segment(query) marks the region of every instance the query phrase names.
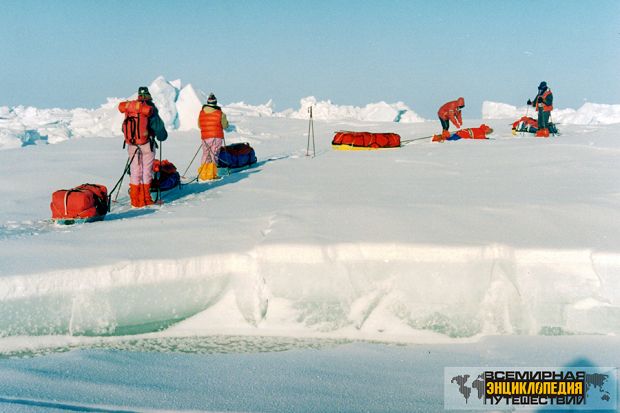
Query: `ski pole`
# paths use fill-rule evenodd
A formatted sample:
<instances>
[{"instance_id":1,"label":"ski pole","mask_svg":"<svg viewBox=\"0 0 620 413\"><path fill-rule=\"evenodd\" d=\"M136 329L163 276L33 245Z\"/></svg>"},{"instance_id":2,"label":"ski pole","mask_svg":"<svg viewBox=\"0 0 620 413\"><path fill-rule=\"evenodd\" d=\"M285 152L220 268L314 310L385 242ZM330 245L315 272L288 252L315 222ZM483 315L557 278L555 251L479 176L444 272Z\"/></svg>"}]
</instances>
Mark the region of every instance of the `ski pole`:
<instances>
[{"instance_id":1,"label":"ski pole","mask_svg":"<svg viewBox=\"0 0 620 413\"><path fill-rule=\"evenodd\" d=\"M125 175L130 167L131 164L137 152L137 150L136 150L131 158L128 157L128 160L123 171L122 175L113 188L110 192L108 198L108 213L109 211L111 206L111 202L112 195L118 186L119 188L119 189L113 202L117 202L117 199L120 192L120 187L124 178Z\"/></svg>"},{"instance_id":2,"label":"ski pole","mask_svg":"<svg viewBox=\"0 0 620 413\"><path fill-rule=\"evenodd\" d=\"M227 175L230 175L230 163L228 162L226 162L227 171ZM226 148L227 148L225 138L225 136L222 137L223 141L223 148L228 152ZM216 169L219 162L219 153L215 156L216 164ZM221 152L221 147L219 152Z\"/></svg>"},{"instance_id":3,"label":"ski pole","mask_svg":"<svg viewBox=\"0 0 620 413\"><path fill-rule=\"evenodd\" d=\"M307 147L306 156L309 156L310 146L310 138L312 135L312 149L313 153L312 157L316 156L315 155L315 147L314 132L313 119L313 115L312 106L308 107L309 117L308 133L307 140Z\"/></svg>"},{"instance_id":4,"label":"ski pole","mask_svg":"<svg viewBox=\"0 0 620 413\"><path fill-rule=\"evenodd\" d=\"M524 116L528 117L529 113L530 106L532 105L528 104L527 107L526 111L526 115Z\"/></svg>"},{"instance_id":5,"label":"ski pole","mask_svg":"<svg viewBox=\"0 0 620 413\"><path fill-rule=\"evenodd\" d=\"M529 111L530 107L529 103L527 106L526 113L525 117L527 118L529 115ZM520 131L522 138L524 135L525 131L523 130ZM516 131L515 134L516 136Z\"/></svg>"},{"instance_id":6,"label":"ski pole","mask_svg":"<svg viewBox=\"0 0 620 413\"><path fill-rule=\"evenodd\" d=\"M201 142L201 144L199 144L198 148L192 159L186 169L182 175L183 178L185 178L185 175L193 163L198 153L202 147L203 143L202 139Z\"/></svg>"},{"instance_id":7,"label":"ski pole","mask_svg":"<svg viewBox=\"0 0 620 413\"><path fill-rule=\"evenodd\" d=\"M157 195L155 203L159 202L161 194L161 175L162 161L163 143L164 142L160 141L159 146L159 168L157 173L156 174L156 178L158 181Z\"/></svg>"}]
</instances>

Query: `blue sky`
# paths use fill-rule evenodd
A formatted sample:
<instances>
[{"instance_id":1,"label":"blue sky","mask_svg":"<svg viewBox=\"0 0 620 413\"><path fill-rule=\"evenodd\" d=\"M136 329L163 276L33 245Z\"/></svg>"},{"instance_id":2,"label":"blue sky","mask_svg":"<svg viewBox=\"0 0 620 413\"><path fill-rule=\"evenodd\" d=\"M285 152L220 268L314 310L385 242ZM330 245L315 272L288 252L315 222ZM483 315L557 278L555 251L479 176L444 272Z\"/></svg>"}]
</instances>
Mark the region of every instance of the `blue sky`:
<instances>
[{"instance_id":1,"label":"blue sky","mask_svg":"<svg viewBox=\"0 0 620 413\"><path fill-rule=\"evenodd\" d=\"M554 92L556 107L579 107L585 100L598 103L620 103L620 0L586 1L557 0L541 1L335 1L185 1L3 0L0 27L0 105L31 105L39 107L97 107L108 97L126 97L161 74L170 80L180 78L207 92L214 91L223 104L242 100L255 105L273 99L277 110L299 106L299 98L311 95L340 104L362 105L382 100L389 102L403 101L424 117L434 117L439 104L463 95L466 100L465 117L479 117L482 100L490 100L520 105L535 94L539 81L546 80Z\"/></svg>"}]
</instances>

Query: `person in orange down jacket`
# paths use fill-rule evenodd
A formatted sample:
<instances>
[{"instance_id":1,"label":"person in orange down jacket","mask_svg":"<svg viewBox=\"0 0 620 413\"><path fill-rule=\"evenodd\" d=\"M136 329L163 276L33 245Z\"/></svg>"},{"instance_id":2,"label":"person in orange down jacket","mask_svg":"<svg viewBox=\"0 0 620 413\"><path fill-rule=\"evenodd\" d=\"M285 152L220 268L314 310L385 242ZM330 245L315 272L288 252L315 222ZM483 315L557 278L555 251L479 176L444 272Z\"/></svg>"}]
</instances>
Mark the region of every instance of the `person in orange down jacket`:
<instances>
[{"instance_id":1,"label":"person in orange down jacket","mask_svg":"<svg viewBox=\"0 0 620 413\"><path fill-rule=\"evenodd\" d=\"M459 97L457 100L448 102L441 106L438 111L438 115L441 123L442 129L442 136L445 139L450 138L449 127L451 121L457 129L462 126L462 118L461 111L465 104L463 97Z\"/></svg>"},{"instance_id":2,"label":"person in orange down jacket","mask_svg":"<svg viewBox=\"0 0 620 413\"><path fill-rule=\"evenodd\" d=\"M217 172L218 154L223 142L224 135L224 131L229 125L226 116L217 104L217 99L212 92L208 98L207 102L202 108L199 114L198 121L198 125L201 131L202 147L202 153L201 164L198 170L198 181L204 181L212 180L218 178Z\"/></svg>"},{"instance_id":3,"label":"person in orange down jacket","mask_svg":"<svg viewBox=\"0 0 620 413\"><path fill-rule=\"evenodd\" d=\"M125 140L123 147L127 146L129 159L131 160L130 169L130 197L132 207L140 208L154 203L150 193L152 178L153 163L157 146L155 138L161 142L167 139L168 135L163 122L154 103L147 87L139 87L137 100L120 102L118 110L126 115L122 127Z\"/></svg>"},{"instance_id":4,"label":"person in orange down jacket","mask_svg":"<svg viewBox=\"0 0 620 413\"><path fill-rule=\"evenodd\" d=\"M446 140L452 141L462 139L488 139L487 134L493 133L493 129L486 125L482 123L479 127L475 128L467 128L459 130L447 138L444 138L443 135L434 135L432 139L433 142L442 142Z\"/></svg>"}]
</instances>

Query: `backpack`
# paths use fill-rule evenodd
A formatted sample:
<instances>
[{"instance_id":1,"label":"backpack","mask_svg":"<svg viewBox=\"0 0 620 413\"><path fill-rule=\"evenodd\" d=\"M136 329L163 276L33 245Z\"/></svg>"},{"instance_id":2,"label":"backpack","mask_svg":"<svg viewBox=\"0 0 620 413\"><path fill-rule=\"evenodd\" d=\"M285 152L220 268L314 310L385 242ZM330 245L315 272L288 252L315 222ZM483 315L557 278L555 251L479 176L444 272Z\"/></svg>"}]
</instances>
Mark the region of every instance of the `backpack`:
<instances>
[{"instance_id":1,"label":"backpack","mask_svg":"<svg viewBox=\"0 0 620 413\"><path fill-rule=\"evenodd\" d=\"M221 147L218 156L217 166L221 168L229 168L234 169L249 166L257 162L257 160L254 149L247 143L237 143L230 145Z\"/></svg>"},{"instance_id":2,"label":"backpack","mask_svg":"<svg viewBox=\"0 0 620 413\"><path fill-rule=\"evenodd\" d=\"M120 103L118 108L120 112L125 114L125 118L122 125L122 128L125 139L123 147L127 144L136 145L142 145L150 142L149 119L153 112L153 108L149 105L139 100L135 100L131 101L125 101Z\"/></svg>"}]
</instances>

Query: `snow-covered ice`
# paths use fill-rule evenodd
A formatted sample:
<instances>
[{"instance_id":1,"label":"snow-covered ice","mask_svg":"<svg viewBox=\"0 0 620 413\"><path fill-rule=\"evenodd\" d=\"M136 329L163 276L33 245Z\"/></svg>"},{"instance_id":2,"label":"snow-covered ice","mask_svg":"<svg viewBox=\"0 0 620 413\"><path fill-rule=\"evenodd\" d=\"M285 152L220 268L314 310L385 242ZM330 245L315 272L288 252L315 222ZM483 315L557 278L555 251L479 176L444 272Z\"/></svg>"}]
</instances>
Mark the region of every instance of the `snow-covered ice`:
<instances>
[{"instance_id":1,"label":"snow-covered ice","mask_svg":"<svg viewBox=\"0 0 620 413\"><path fill-rule=\"evenodd\" d=\"M41 143L57 143L71 138L92 137L121 137L122 116L117 109L118 103L126 99L133 99L138 95L134 93L125 98L111 98L97 110L79 108L71 110L55 109L40 109L32 107L0 107L0 149L12 148ZM318 101L312 96L300 100L300 110L287 109L281 112L274 112L271 99L266 104L252 105L242 102L230 103L223 106L229 115L242 115L254 117L287 117L301 119L306 119L309 106L313 105L315 109L314 115L316 119L331 120L357 120L399 122L420 122L424 120L405 104L401 102L390 104L383 102L369 104L362 108L348 105L340 106L328 101ZM154 101L167 128L180 131L197 130L197 113L206 101L207 93L195 88L191 84L183 85L181 80L167 81L163 76L159 76L148 86Z\"/></svg>"},{"instance_id":2,"label":"snow-covered ice","mask_svg":"<svg viewBox=\"0 0 620 413\"><path fill-rule=\"evenodd\" d=\"M472 344L441 344L406 346L339 341L279 340L237 337L211 337L205 338L142 340L108 343L105 350L99 346L33 358L0 360L0 408L12 412L65 411L130 412L197 411L293 412L435 412L444 411L444 367L467 366L559 366L584 367L618 365L620 361L617 337L527 337L491 337ZM612 380L608 386L618 385Z\"/></svg>"},{"instance_id":3,"label":"snow-covered ice","mask_svg":"<svg viewBox=\"0 0 620 413\"><path fill-rule=\"evenodd\" d=\"M261 411L304 410L295 406L296 389L315 384L312 373L296 376L295 371L312 371L331 388L297 400L307 406L332 406L326 410L345 410L332 394L355 381L334 372L381 371L375 382L361 383L352 389L358 404L350 409L408 411L413 406L438 406L443 393L430 389L407 396L398 380L418 365L421 375L439 380L443 366L480 364L569 365L579 353L597 365L618 365L617 348L620 329L620 144L616 134L617 105L586 104L560 122L561 136L544 139L511 134L510 124L523 110L485 102L484 119L465 119L466 128L488 123L495 130L491 140L436 143L418 139L399 149L372 151L333 151L330 146L334 131L342 129L400 133L404 141L427 136L439 130L438 121L424 121L403 105L374 104L361 108L341 107L307 98L298 111L273 112L273 102L255 107L241 102L224 106L233 126L226 143L250 142L260 160L256 167L231 174L212 184L191 184L164 194L165 205L138 210L129 208L126 183L104 222L62 228L49 223L51 192L89 182L114 186L126 162L116 98L96 109L0 108L0 256L0 353L7 357L70 350L74 352L37 357L32 361L0 359L0 404L35 412L39 403L59 403L51 408L257 410ZM200 143L194 117L206 95L190 86L158 78L150 91L159 98L172 133L163 146L163 156L184 171ZM226 388L222 372L230 363L247 367L233 370L242 384L228 387L218 402L211 391L192 399L182 392ZM246 356L221 354L212 358L167 353L178 351L200 353L220 337L226 342L210 352L221 353L227 346L251 353ZM306 157L307 102L315 105L316 157ZM246 388L262 383L271 397L250 400L241 396ZM406 347L360 344L359 340L410 344ZM264 370L276 363L292 366L289 370ZM85 376L95 363L100 367L90 378ZM189 384L201 371L213 373ZM108 393L99 391L101 383L111 383ZM269 350L290 350L283 353L257 354ZM60 372L65 367L74 372L65 377ZM186 175L195 177L196 163ZM116 348L143 353L112 352ZM399 393L389 405L390 391ZM132 377L130 369L144 369ZM141 392L126 391L141 385Z\"/></svg>"},{"instance_id":4,"label":"snow-covered ice","mask_svg":"<svg viewBox=\"0 0 620 413\"><path fill-rule=\"evenodd\" d=\"M580 108L576 110L571 108L561 109L556 109L551 112L552 120L556 123L562 124L583 125L603 125L616 124L620 123L620 104L599 104L587 102L583 104ZM525 115L535 118L537 117L536 109L525 106L518 107L504 103L485 101L482 107L482 115L483 119L511 119L516 120Z\"/></svg>"},{"instance_id":5,"label":"snow-covered ice","mask_svg":"<svg viewBox=\"0 0 620 413\"><path fill-rule=\"evenodd\" d=\"M72 138L93 137L120 137L122 116L117 109L118 103L125 99L137 97L135 93L124 98L110 98L97 109L42 109L31 107L0 107L0 149L14 148L33 144L58 143ZM426 121L404 102L391 103L381 102L371 103L361 107L342 105L309 96L301 99L299 109L288 109L278 112L274 110L274 103L270 100L264 104L253 105L242 102L223 104L224 110L232 116L269 117L280 117L296 119L308 119L308 108L313 107L313 117L318 120L333 121L358 121L404 123L418 123ZM196 114L206 101L207 93L194 87L190 84L182 85L181 80L168 81L160 75L148 87L168 129L182 131L197 130ZM577 109L568 108L556 109L553 113L553 121L560 124L594 125L620 123L620 105L588 103ZM525 106L519 107L504 103L485 101L482 106L482 119L508 119L513 121L526 114L536 117L536 113Z\"/></svg>"},{"instance_id":6,"label":"snow-covered ice","mask_svg":"<svg viewBox=\"0 0 620 413\"><path fill-rule=\"evenodd\" d=\"M0 244L0 333L4 336L52 334L123 334L167 329L194 334L307 335L419 342L430 342L497 334L617 334L620 323L620 231L617 159L619 147L611 126L564 126L560 138L512 137L506 121L491 121L495 140L438 144L422 140L396 150L353 152L332 151L329 146L334 130L350 129L400 132L404 139L428 135L437 129L433 122L409 123L316 120L317 157L305 158L307 120L231 115L236 131L227 135L227 142L250 141L259 155L259 165L209 185L193 184L167 194L164 207L141 210L128 209L125 189L104 222L77 227L55 227L47 222L51 192L88 181L113 186L126 161L120 139L91 138L1 151L0 219L3 223ZM199 142L197 132L173 132L163 146L164 156L184 171ZM482 121L468 120L471 127Z\"/></svg>"}]
</instances>

